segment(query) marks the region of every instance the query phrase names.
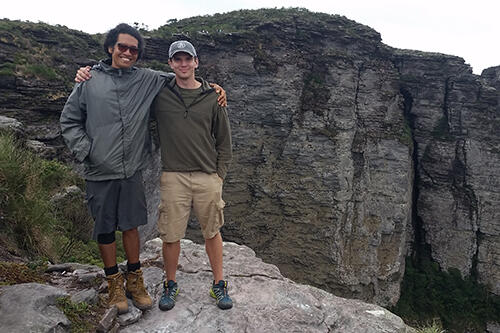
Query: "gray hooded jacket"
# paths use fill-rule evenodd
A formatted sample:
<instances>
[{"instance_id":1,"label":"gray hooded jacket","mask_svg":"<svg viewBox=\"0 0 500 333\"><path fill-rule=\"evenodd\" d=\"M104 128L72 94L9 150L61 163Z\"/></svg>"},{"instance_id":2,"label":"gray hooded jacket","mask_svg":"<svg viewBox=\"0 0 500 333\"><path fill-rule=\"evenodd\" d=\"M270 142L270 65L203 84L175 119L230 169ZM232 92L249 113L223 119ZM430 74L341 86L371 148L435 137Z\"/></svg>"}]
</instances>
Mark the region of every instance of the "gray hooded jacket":
<instances>
[{"instance_id":1,"label":"gray hooded jacket","mask_svg":"<svg viewBox=\"0 0 500 333\"><path fill-rule=\"evenodd\" d=\"M64 107L60 119L62 135L67 145L78 161L83 162L85 167L84 176L87 180L96 181L129 178L146 165L151 148L149 130L150 106L155 97L164 85L165 80L171 78L175 75L146 69L133 67L126 69L117 69L112 67L107 63L102 61L91 70L92 79L76 84Z\"/></svg>"}]
</instances>

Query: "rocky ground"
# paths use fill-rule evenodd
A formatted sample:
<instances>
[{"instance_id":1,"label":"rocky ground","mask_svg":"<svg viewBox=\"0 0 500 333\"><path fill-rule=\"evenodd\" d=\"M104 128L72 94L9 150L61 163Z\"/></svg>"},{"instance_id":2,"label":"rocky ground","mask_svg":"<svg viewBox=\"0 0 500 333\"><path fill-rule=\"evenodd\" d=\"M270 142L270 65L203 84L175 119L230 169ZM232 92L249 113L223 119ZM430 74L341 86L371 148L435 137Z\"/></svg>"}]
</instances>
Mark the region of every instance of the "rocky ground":
<instances>
[{"instance_id":1,"label":"rocky ground","mask_svg":"<svg viewBox=\"0 0 500 333\"><path fill-rule=\"evenodd\" d=\"M233 243L224 243L225 274L229 282L229 290L234 302L234 307L226 311L219 310L208 292L212 277L208 260L203 246L187 240L182 240L182 251L179 264L178 282L180 289L176 305L171 311L163 312L156 307L161 294L163 277L160 239L154 239L147 242L141 256L147 288L155 303L152 309L142 312L129 303L130 313L117 316L114 309L107 312L95 312L100 321L95 328L100 331L141 332L344 332L414 332L401 319L384 308L356 300L350 300L338 297L316 288L296 283L283 277L277 267L263 262L250 248ZM92 266L71 263L51 266L46 270L51 279L47 284L29 283L0 287L0 332L71 332L71 323L55 305L59 297L69 296L73 302L99 303L101 298L105 298L105 285L102 269Z\"/></svg>"}]
</instances>

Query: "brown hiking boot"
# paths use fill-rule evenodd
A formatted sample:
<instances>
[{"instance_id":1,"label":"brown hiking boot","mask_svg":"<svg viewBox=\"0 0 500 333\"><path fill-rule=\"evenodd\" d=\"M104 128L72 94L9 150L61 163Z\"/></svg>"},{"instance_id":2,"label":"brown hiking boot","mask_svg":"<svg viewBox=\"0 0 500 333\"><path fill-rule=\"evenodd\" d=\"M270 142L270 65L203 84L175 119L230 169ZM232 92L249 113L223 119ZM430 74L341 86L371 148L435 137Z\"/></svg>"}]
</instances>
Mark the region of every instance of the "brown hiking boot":
<instances>
[{"instance_id":1,"label":"brown hiking boot","mask_svg":"<svg viewBox=\"0 0 500 333\"><path fill-rule=\"evenodd\" d=\"M123 285L124 285L124 280L122 275L119 271L118 273L111 275L105 277L108 283L108 306L111 307L114 305L117 307L119 315L128 312L128 304Z\"/></svg>"},{"instance_id":2,"label":"brown hiking boot","mask_svg":"<svg viewBox=\"0 0 500 333\"><path fill-rule=\"evenodd\" d=\"M127 297L131 298L134 306L141 310L146 310L152 307L152 300L145 288L144 283L142 270L140 269L134 271L129 271L127 276L126 291Z\"/></svg>"}]
</instances>

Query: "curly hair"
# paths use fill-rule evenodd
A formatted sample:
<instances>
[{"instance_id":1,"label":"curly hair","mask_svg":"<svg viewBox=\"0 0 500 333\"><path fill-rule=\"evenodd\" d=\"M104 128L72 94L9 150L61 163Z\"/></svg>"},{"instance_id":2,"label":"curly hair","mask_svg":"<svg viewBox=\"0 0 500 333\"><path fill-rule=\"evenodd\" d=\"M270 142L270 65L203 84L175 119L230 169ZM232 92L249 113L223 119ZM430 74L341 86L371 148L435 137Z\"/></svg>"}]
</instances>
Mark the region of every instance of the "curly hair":
<instances>
[{"instance_id":1,"label":"curly hair","mask_svg":"<svg viewBox=\"0 0 500 333\"><path fill-rule=\"evenodd\" d=\"M144 39L137 30L133 27L125 23L121 23L107 33L103 46L105 53L111 58L112 54L108 52L109 47L114 47L117 41L119 34L127 34L133 37L138 40L138 47L139 51L137 60L141 59L144 51L145 45Z\"/></svg>"}]
</instances>

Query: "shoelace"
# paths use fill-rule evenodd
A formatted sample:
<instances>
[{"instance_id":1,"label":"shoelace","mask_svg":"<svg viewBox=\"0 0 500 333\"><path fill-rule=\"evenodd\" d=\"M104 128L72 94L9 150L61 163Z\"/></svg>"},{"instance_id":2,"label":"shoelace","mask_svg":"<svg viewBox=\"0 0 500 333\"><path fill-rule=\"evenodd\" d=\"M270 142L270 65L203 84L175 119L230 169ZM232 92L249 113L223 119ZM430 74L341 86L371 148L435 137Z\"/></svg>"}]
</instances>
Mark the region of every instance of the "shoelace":
<instances>
[{"instance_id":1,"label":"shoelace","mask_svg":"<svg viewBox=\"0 0 500 333\"><path fill-rule=\"evenodd\" d=\"M165 288L166 290L167 297L173 300L175 300L175 299L176 294L177 288L174 284L174 286Z\"/></svg>"},{"instance_id":2,"label":"shoelace","mask_svg":"<svg viewBox=\"0 0 500 333\"><path fill-rule=\"evenodd\" d=\"M220 287L219 285L215 285L212 289L218 300L222 299L223 298L227 295L227 289L224 287Z\"/></svg>"},{"instance_id":3,"label":"shoelace","mask_svg":"<svg viewBox=\"0 0 500 333\"><path fill-rule=\"evenodd\" d=\"M136 280L135 282L135 286L138 290L139 288L141 292L145 292L145 288L143 279L143 275L141 273Z\"/></svg>"},{"instance_id":4,"label":"shoelace","mask_svg":"<svg viewBox=\"0 0 500 333\"><path fill-rule=\"evenodd\" d=\"M113 299L119 295L123 287L120 283L114 283L114 285L112 285L113 288L110 294L111 298L113 298Z\"/></svg>"}]
</instances>

